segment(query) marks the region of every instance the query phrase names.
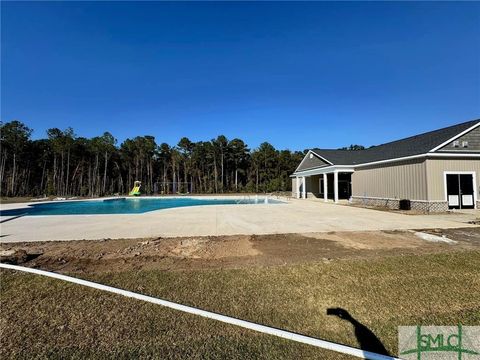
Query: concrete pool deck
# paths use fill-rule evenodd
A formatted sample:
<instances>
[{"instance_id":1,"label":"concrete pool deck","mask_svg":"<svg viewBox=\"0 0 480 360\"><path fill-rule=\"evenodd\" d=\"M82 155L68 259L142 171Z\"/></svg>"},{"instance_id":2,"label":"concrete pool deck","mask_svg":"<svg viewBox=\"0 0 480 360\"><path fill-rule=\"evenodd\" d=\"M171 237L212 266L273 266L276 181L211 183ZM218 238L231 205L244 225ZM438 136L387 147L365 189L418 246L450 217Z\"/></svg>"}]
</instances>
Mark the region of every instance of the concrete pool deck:
<instances>
[{"instance_id":1,"label":"concrete pool deck","mask_svg":"<svg viewBox=\"0 0 480 360\"><path fill-rule=\"evenodd\" d=\"M315 201L292 199L284 204L229 205L210 205L167 209L139 214L97 215L72 215L26 216L14 218L2 217L0 242L46 241L55 240L93 240L111 238L134 238L231 235L243 234L312 233L336 231L389 230L421 229L432 228L454 228L476 226L467 223L480 217L480 212L474 211L463 213L427 215L410 215ZM25 204L1 204L1 210L25 207Z\"/></svg>"}]
</instances>

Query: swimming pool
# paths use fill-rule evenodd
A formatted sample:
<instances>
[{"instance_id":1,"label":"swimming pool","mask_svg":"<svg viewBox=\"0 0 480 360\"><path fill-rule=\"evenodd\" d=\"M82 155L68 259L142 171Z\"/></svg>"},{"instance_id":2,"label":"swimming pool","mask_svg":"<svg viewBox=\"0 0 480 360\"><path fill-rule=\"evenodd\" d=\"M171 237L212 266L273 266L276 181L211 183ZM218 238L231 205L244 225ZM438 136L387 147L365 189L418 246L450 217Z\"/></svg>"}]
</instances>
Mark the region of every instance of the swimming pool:
<instances>
[{"instance_id":1,"label":"swimming pool","mask_svg":"<svg viewBox=\"0 0 480 360\"><path fill-rule=\"evenodd\" d=\"M264 197L222 198L168 197L166 198L121 198L97 200L84 200L53 202L38 204L32 204L25 208L2 210L0 212L0 216L41 215L83 215L106 214L138 214L163 209L182 207L208 205L251 204L280 204L284 202Z\"/></svg>"}]
</instances>

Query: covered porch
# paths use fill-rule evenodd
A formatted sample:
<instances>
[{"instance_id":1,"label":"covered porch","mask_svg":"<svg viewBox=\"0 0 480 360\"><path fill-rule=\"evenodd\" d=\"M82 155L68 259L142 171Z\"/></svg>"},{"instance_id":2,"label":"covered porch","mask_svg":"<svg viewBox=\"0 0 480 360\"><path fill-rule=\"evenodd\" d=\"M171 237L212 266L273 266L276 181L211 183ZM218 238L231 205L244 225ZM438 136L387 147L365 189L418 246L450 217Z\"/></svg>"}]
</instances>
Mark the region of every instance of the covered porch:
<instances>
[{"instance_id":1,"label":"covered porch","mask_svg":"<svg viewBox=\"0 0 480 360\"><path fill-rule=\"evenodd\" d=\"M322 199L326 202L331 201L337 202L343 199L349 199L352 193L351 186L351 174L353 173L353 169L347 168L327 167L323 169L317 169L298 173L294 175L292 190L296 198L318 198Z\"/></svg>"}]
</instances>

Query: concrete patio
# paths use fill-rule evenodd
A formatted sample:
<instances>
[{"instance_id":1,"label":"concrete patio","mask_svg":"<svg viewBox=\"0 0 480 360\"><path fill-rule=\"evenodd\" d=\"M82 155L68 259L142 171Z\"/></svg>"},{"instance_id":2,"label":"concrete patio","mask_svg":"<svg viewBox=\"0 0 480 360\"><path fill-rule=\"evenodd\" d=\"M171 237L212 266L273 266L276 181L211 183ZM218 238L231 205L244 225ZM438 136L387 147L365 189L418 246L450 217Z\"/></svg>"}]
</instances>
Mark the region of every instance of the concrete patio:
<instances>
[{"instance_id":1,"label":"concrete patio","mask_svg":"<svg viewBox=\"0 0 480 360\"><path fill-rule=\"evenodd\" d=\"M450 214L420 215L410 215L355 207L346 205L293 199L284 204L260 205L220 205L177 208L155 211L142 214L112 215L73 215L51 216L26 216L13 219L1 218L1 235L0 242L7 242L96 239L113 238L129 238L253 234L298 233L311 233L336 231L384 230L439 228L453 228L475 226L468 223L479 216L478 211ZM1 210L22 207L26 204L3 204Z\"/></svg>"}]
</instances>

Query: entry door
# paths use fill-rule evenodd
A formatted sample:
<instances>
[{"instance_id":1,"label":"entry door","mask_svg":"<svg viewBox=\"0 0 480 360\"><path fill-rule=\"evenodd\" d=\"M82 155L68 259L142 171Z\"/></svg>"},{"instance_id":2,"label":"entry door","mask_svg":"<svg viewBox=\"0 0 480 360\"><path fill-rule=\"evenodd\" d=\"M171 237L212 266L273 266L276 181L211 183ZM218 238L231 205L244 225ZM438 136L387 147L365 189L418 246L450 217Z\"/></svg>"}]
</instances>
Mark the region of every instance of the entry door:
<instances>
[{"instance_id":1,"label":"entry door","mask_svg":"<svg viewBox=\"0 0 480 360\"><path fill-rule=\"evenodd\" d=\"M449 208L454 209L463 209L474 208L474 194L473 179L473 175L469 174L446 174L447 192L447 197Z\"/></svg>"}]
</instances>

